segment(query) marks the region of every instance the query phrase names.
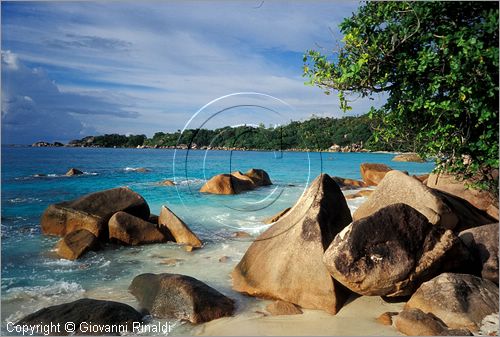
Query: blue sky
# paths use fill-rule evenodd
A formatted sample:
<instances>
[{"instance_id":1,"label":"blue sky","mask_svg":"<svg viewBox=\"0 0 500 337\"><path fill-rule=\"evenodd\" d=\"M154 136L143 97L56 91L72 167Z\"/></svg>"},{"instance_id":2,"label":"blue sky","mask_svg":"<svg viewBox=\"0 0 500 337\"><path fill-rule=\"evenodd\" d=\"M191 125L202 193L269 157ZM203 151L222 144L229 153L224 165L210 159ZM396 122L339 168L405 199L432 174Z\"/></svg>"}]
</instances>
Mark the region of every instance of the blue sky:
<instances>
[{"instance_id":1,"label":"blue sky","mask_svg":"<svg viewBox=\"0 0 500 337\"><path fill-rule=\"evenodd\" d=\"M64 141L89 135L106 133L143 134L150 136L157 131L174 131L182 128L198 109L218 97L236 92L258 92L274 96L290 104L294 108L286 112L286 119L303 120L314 114L324 116L341 116L336 95L325 96L321 89L304 85L302 74L302 55L308 49L322 49L326 54L337 47L341 37L337 25L357 8L359 2L343 1L325 1L295 2L258 0L254 1L154 1L127 2L123 1L85 2L2 2L2 142L7 143L31 143L38 140ZM353 114L365 113L372 104L381 105L382 97L374 100L358 100L353 103ZM244 118L236 113L231 120L220 120L218 124L236 124ZM255 124L266 122L264 117L254 116Z\"/></svg>"}]
</instances>

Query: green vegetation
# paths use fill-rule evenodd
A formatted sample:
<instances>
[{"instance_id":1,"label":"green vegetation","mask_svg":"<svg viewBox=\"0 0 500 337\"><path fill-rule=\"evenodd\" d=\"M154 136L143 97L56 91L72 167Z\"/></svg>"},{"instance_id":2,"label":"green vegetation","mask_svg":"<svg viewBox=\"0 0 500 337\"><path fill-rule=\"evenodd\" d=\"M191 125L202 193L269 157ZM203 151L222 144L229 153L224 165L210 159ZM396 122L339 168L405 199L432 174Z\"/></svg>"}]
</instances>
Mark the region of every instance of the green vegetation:
<instances>
[{"instance_id":1,"label":"green vegetation","mask_svg":"<svg viewBox=\"0 0 500 337\"><path fill-rule=\"evenodd\" d=\"M365 2L352 17L344 20L340 27L344 35L343 44L337 54L332 57L326 56L317 51L308 51L304 58L304 75L309 78L309 83L321 87L328 93L332 90L338 90L342 109L349 110L348 97L355 93L364 97L383 92L388 97L386 105L379 109L372 109L369 115L381 121L374 133L374 139L383 142L394 142L407 143L423 156L436 156L438 160L438 170L457 173L459 177L474 179L476 186L498 191L498 181L493 181L491 171L499 166L499 150L498 81L499 75L498 2Z\"/></svg>"},{"instance_id":2,"label":"green vegetation","mask_svg":"<svg viewBox=\"0 0 500 337\"><path fill-rule=\"evenodd\" d=\"M133 135L127 136L115 134L108 134L100 136L86 137L80 140L71 141L70 144L74 146L119 147L135 147L139 146L158 147L172 147L184 144L188 146L209 147L259 149L265 150L290 149L300 149L323 150L327 149L334 144L341 146L348 146L363 143L364 148L375 150L407 150L399 143L374 143L372 137L373 129L379 125L365 115L358 117L344 117L339 119L314 117L303 122L293 121L286 125L276 128L267 128L262 125L257 128L248 126L230 127L225 127L213 130L201 129L197 130L189 129L184 131L181 136L180 131L173 133L156 132L152 138L147 138L143 135Z\"/></svg>"}]
</instances>

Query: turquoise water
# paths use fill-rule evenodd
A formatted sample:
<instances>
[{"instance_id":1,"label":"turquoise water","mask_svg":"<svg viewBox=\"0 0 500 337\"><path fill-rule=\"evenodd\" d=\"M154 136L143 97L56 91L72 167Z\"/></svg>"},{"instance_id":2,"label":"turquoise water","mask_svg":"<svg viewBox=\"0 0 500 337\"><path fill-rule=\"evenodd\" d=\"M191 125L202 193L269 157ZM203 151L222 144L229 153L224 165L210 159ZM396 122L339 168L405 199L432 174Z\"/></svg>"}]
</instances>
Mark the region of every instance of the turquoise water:
<instances>
[{"instance_id":1,"label":"turquoise water","mask_svg":"<svg viewBox=\"0 0 500 337\"><path fill-rule=\"evenodd\" d=\"M392 162L393 154L377 153L342 153L191 151L148 149L41 148L21 147L2 147L1 237L2 241L2 326L44 306L65 302L83 297L117 300L136 305L127 288L134 276L144 272L180 272L196 277L239 301L239 310L245 310L252 300L231 292L229 272L245 251L250 242L231 239L232 233L237 230L244 230L255 235L265 229L262 219L294 204L310 181L322 172L341 177L360 179L359 165L364 162L384 163L396 169L406 170L411 174L424 174L432 170L434 163L404 163ZM72 262L59 259L52 250L58 238L41 235L38 219L49 204L75 198L81 195L118 186L127 186L139 193L148 201L152 213L158 214L161 205L166 204L196 232L205 243L204 248L193 253L185 252L173 243L133 247L109 247L104 251L89 254L80 260ZM201 195L198 191L205 179L217 174L239 170L243 172L251 168L262 168L268 172L274 185L236 196ZM67 177L63 174L73 166L85 172L82 176ZM156 184L165 179L172 179L177 183L177 187L166 187ZM189 325L178 325L174 332L182 333L191 332ZM365 198L348 201L352 211ZM180 261L174 265L163 264L165 258L175 258ZM231 262L222 265L217 259L229 255ZM134 168L147 168L149 173L135 172Z\"/></svg>"}]
</instances>

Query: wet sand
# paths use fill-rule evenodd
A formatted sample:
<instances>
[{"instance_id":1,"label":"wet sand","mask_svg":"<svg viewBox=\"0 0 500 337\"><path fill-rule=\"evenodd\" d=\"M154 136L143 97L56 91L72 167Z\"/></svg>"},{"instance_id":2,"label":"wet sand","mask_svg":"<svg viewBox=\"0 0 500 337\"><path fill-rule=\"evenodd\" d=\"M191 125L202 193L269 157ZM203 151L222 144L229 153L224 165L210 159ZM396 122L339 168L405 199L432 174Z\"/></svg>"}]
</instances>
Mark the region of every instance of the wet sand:
<instances>
[{"instance_id":1,"label":"wet sand","mask_svg":"<svg viewBox=\"0 0 500 337\"><path fill-rule=\"evenodd\" d=\"M233 317L220 319L201 325L192 332L198 335L236 335L240 336L257 335L284 335L295 336L302 335L306 336L317 335L339 335L343 336L354 335L367 335L382 336L401 335L395 328L378 323L376 319L379 315L387 311L401 311L405 303L387 303L379 297L371 297L363 296L361 297L351 298L351 302L347 304L335 315L331 315L325 312L317 310L304 310L303 315L275 316L265 316L261 313L250 312L240 313ZM260 301L261 312L265 312L265 306L271 301Z\"/></svg>"}]
</instances>

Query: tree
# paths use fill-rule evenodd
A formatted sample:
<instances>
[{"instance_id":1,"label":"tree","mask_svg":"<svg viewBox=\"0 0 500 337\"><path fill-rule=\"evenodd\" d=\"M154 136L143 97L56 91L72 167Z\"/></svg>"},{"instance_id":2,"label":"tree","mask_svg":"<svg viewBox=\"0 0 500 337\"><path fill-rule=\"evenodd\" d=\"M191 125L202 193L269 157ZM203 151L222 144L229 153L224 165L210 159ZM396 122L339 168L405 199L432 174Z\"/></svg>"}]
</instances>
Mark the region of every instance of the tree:
<instances>
[{"instance_id":1,"label":"tree","mask_svg":"<svg viewBox=\"0 0 500 337\"><path fill-rule=\"evenodd\" d=\"M437 156L437 170L456 173L459 177L472 179L482 188L491 187L498 191L498 181L492 181L490 174L499 165L498 140L498 76L499 57L498 40L498 2L425 2L366 2L351 17L344 20L339 26L344 38L337 54L330 57L313 50L307 51L304 57L304 76L309 78L309 84L320 86L328 93L332 90L338 90L342 109L349 110L349 97L355 94L365 97L378 93L385 93L387 101L383 108L370 110L370 116L379 118L382 122L375 133L377 139L387 142L397 141L412 145L422 156Z\"/></svg>"}]
</instances>

